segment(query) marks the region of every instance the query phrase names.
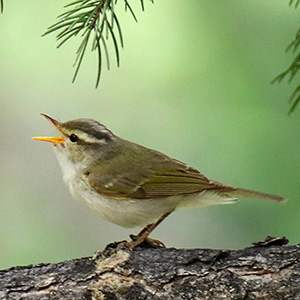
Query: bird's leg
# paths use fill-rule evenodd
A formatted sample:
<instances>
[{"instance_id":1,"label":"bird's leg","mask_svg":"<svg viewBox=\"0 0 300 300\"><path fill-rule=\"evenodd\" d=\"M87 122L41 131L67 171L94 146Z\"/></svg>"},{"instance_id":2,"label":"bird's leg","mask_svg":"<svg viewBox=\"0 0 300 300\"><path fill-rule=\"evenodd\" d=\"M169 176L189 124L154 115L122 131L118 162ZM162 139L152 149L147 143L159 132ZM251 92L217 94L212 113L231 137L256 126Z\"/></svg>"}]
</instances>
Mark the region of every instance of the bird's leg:
<instances>
[{"instance_id":1,"label":"bird's leg","mask_svg":"<svg viewBox=\"0 0 300 300\"><path fill-rule=\"evenodd\" d=\"M131 234L129 235L132 240L135 241L137 240L139 236L143 235L145 231L147 231L150 226L154 224L149 224L143 228L138 234L138 235Z\"/></svg>"},{"instance_id":2,"label":"bird's leg","mask_svg":"<svg viewBox=\"0 0 300 300\"><path fill-rule=\"evenodd\" d=\"M125 246L126 246L132 249L144 242L149 242L147 243L156 245L163 246L165 245L161 242L160 241L148 238L148 237L153 230L169 215L173 212L172 211L165 214L161 217L154 223L148 225L140 231L138 235L134 236L134 235L129 236L133 239L132 241L125 244Z\"/></svg>"},{"instance_id":3,"label":"bird's leg","mask_svg":"<svg viewBox=\"0 0 300 300\"><path fill-rule=\"evenodd\" d=\"M144 243L145 243L151 246L156 246L165 247L164 243L158 240L147 237L141 242ZM137 235L131 234L129 235L132 240L133 241L137 241L152 224L150 224L143 228L143 230ZM129 244L127 241L127 245L128 244L130 248L131 247L131 243L129 241Z\"/></svg>"}]
</instances>

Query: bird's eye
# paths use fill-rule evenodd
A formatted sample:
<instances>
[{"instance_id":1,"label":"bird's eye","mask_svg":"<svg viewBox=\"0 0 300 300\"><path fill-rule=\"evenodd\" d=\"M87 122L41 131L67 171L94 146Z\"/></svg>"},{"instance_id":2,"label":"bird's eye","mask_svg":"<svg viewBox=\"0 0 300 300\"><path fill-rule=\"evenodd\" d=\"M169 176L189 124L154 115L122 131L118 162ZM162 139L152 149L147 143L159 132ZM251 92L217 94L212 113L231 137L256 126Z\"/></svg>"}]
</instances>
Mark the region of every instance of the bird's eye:
<instances>
[{"instance_id":1,"label":"bird's eye","mask_svg":"<svg viewBox=\"0 0 300 300\"><path fill-rule=\"evenodd\" d=\"M69 137L69 138L72 143L76 143L78 140L78 136L75 134L71 134Z\"/></svg>"}]
</instances>

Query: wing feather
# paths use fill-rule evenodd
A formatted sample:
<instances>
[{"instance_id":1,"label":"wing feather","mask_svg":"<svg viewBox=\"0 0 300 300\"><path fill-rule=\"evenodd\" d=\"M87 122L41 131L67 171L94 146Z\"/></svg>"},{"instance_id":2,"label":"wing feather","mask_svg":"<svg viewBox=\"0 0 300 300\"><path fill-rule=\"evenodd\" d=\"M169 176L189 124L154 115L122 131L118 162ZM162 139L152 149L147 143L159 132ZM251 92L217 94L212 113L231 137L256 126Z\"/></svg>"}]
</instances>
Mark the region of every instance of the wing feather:
<instances>
[{"instance_id":1,"label":"wing feather","mask_svg":"<svg viewBox=\"0 0 300 300\"><path fill-rule=\"evenodd\" d=\"M104 171L102 173L94 172L89 175L89 183L95 190L101 194L120 199L125 198L142 199L157 198L188 194L199 193L205 190L216 190L224 192L236 190L235 188L210 180L197 170L188 166L180 161L172 159L158 152L160 156L156 158L155 163L151 165L142 163L140 164L133 164L130 169L118 166L119 170L118 174L114 176Z\"/></svg>"},{"instance_id":2,"label":"wing feather","mask_svg":"<svg viewBox=\"0 0 300 300\"><path fill-rule=\"evenodd\" d=\"M172 170L171 172L162 174L156 174L148 180L141 185L139 189L144 191L146 198L151 198L168 196L183 195L195 193L199 193L205 190L216 190L225 192L234 190L234 188L230 187L208 179L200 172L181 163L176 167L182 167ZM181 169L184 165L185 169Z\"/></svg>"},{"instance_id":3,"label":"wing feather","mask_svg":"<svg viewBox=\"0 0 300 300\"><path fill-rule=\"evenodd\" d=\"M210 190L231 195L269 199L279 201L284 201L283 197L276 196L234 187L222 184L216 181L211 180L206 177L199 171L177 160L171 158L164 154L127 141L119 138L117 138L106 153L101 153L99 163L95 164L93 168L89 168L84 172L88 177L88 182L92 188L100 194L106 195L118 199L140 199L159 198L180 195L186 195L195 193L199 193L205 190ZM122 149L121 153L119 149Z\"/></svg>"}]
</instances>

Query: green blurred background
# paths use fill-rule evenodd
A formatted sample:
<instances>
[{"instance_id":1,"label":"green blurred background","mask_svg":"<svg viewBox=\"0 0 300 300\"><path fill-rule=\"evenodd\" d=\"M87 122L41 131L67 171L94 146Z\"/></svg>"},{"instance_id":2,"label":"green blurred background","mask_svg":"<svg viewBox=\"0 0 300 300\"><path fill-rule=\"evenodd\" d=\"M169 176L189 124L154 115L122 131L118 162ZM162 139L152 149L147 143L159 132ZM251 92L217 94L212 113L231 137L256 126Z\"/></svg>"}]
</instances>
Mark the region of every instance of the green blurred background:
<instances>
[{"instance_id":1,"label":"green blurred background","mask_svg":"<svg viewBox=\"0 0 300 300\"><path fill-rule=\"evenodd\" d=\"M125 49L121 51L121 68L116 68L113 60L111 71L103 71L100 87L95 90L96 66L96 55L88 53L76 82L72 84L74 54L80 40L73 41L57 51L54 34L41 39L41 35L62 11L63 1L5 1L4 14L0 16L0 115L1 158L0 163L0 268L43 262L53 262L90 255L112 241L124 240L132 232L97 218L83 206L72 199L61 178L61 172L50 144L30 140L35 135L51 135L56 132L38 113L43 112L62 121L80 117L94 118L100 121L117 134L125 138L166 153L199 169L211 178L229 184L286 196L290 200L284 205L243 199L234 205L212 207L201 210L182 210L172 215L153 233L153 237L163 240L167 246L186 247L242 248L269 235L288 237L292 243L299 243L300 208L299 189L300 141L300 108L289 117L287 100L294 87L284 84L271 86L269 82L291 62L292 56L284 53L284 49L291 41L299 25L299 12L287 5L289 1L173 0L156 1L154 5L145 0L146 12L142 13L138 0L133 7L139 20L136 25L129 12L124 12L123 0L118 2L118 13L125 40Z\"/></svg>"}]
</instances>

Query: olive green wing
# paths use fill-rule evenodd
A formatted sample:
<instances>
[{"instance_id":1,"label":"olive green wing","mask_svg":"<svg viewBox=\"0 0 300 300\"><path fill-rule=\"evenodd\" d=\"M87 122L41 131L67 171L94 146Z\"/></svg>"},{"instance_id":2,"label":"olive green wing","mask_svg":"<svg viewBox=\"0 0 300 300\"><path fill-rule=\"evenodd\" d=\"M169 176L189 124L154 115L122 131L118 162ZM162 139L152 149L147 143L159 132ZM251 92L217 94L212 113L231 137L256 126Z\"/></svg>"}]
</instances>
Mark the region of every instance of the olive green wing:
<instances>
[{"instance_id":1,"label":"olive green wing","mask_svg":"<svg viewBox=\"0 0 300 300\"><path fill-rule=\"evenodd\" d=\"M92 174L89 175L89 184L99 193L108 196L121 199L122 198L145 199L167 197L171 196L192 194L201 192L205 190L216 190L224 192L233 191L235 188L210 180L197 170L188 166L180 161L175 160L163 155L156 157L154 164L132 164L130 168L125 169L120 166L118 172L114 175L104 171L98 172L96 176Z\"/></svg>"},{"instance_id":2,"label":"olive green wing","mask_svg":"<svg viewBox=\"0 0 300 300\"><path fill-rule=\"evenodd\" d=\"M196 193L199 193L205 190L216 190L224 192L231 191L235 188L227 186L221 184L214 181L209 180L200 173L197 173L192 169L189 168L185 170L178 170L167 172L163 174L157 174L152 177L141 185L138 190L139 193L143 192L145 198L167 197L168 196L184 195Z\"/></svg>"},{"instance_id":3,"label":"olive green wing","mask_svg":"<svg viewBox=\"0 0 300 300\"><path fill-rule=\"evenodd\" d=\"M209 179L196 169L192 168L181 162L173 159L159 152L119 138L115 138L111 143L107 151L102 151L98 161L92 167L88 167L83 171L87 178L88 183L97 193L117 199L152 199L180 195L186 195L195 193L199 193L205 190L210 190L235 196L268 199L276 201L284 201L283 197L263 193L240 188L231 187Z\"/></svg>"}]
</instances>

